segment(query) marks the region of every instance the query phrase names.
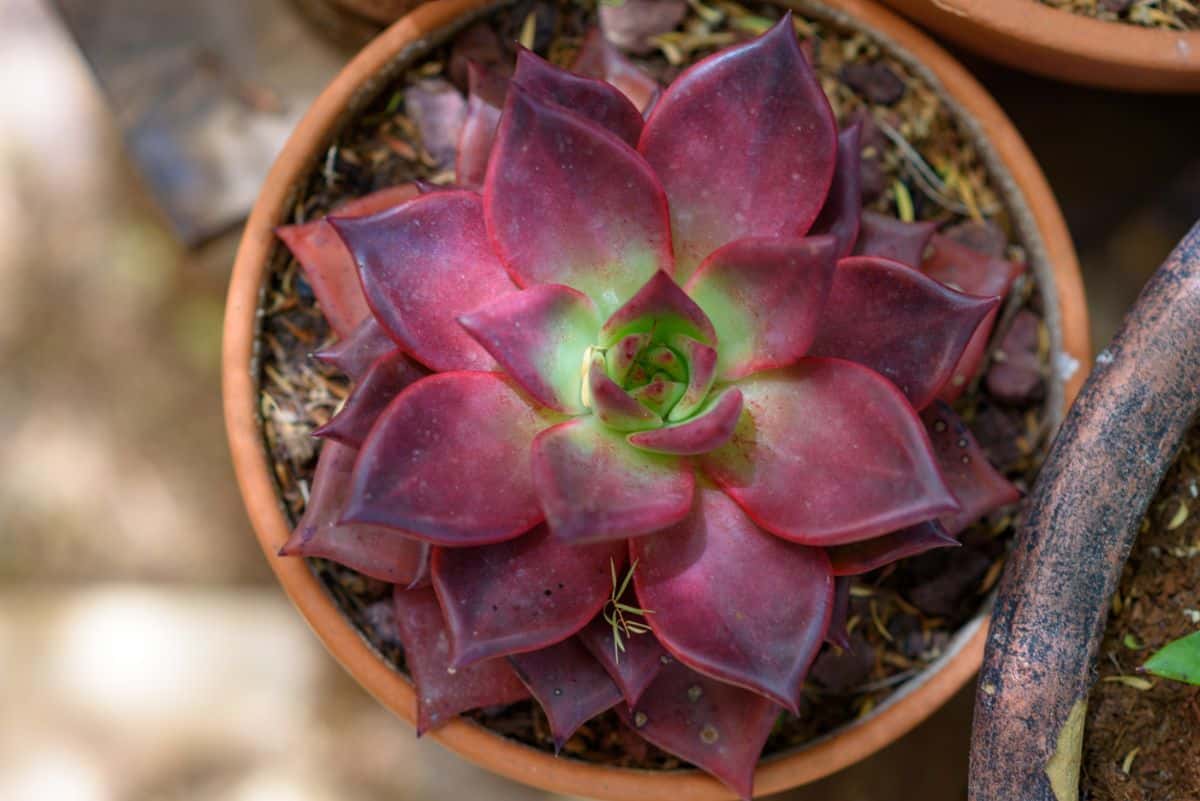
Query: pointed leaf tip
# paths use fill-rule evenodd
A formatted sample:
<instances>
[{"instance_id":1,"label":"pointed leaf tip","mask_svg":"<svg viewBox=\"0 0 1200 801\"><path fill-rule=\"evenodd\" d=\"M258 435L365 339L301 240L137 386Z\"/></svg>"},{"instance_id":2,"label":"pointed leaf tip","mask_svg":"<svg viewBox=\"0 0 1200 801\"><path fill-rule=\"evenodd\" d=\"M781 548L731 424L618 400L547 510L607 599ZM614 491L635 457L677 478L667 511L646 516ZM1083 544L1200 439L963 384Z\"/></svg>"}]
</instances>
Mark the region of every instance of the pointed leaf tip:
<instances>
[{"instance_id":1,"label":"pointed leaf tip","mask_svg":"<svg viewBox=\"0 0 1200 801\"><path fill-rule=\"evenodd\" d=\"M510 656L509 660L520 678L546 713L557 753L581 725L595 716L611 708L622 699L621 692L609 675L576 638L570 638L542 650Z\"/></svg>"},{"instance_id":2,"label":"pointed leaf tip","mask_svg":"<svg viewBox=\"0 0 1200 801\"><path fill-rule=\"evenodd\" d=\"M638 109L615 87L601 80L572 73L554 66L524 47L519 47L513 81L540 101L554 103L591 121L612 133L632 147L636 147L643 127L643 119Z\"/></svg>"},{"instance_id":3,"label":"pointed leaf tip","mask_svg":"<svg viewBox=\"0 0 1200 801\"><path fill-rule=\"evenodd\" d=\"M742 393L737 388L729 388L713 400L708 408L690 419L678 424L630 434L627 440L637 448L656 453L683 455L698 455L720 447L731 439L741 414L743 403Z\"/></svg>"}]
</instances>

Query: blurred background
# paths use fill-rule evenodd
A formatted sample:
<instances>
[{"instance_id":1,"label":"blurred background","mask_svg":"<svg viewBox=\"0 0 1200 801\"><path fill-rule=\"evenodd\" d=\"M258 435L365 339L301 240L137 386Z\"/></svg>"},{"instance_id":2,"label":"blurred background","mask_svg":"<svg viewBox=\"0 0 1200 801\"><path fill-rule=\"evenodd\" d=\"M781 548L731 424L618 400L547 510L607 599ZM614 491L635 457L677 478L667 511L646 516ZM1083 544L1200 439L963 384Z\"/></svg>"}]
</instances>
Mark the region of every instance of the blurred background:
<instances>
[{"instance_id":1,"label":"blurred background","mask_svg":"<svg viewBox=\"0 0 1200 801\"><path fill-rule=\"evenodd\" d=\"M224 290L243 214L283 134L352 50L361 30L340 31L339 45L297 14L295 0L197 3L180 0L0 0L0 798L4 801L371 801L387 799L540 799L550 797L483 773L426 740L376 705L333 663L276 587L242 512L226 451L219 398L219 346ZM1063 205L1083 262L1096 345L1107 342L1147 276L1200 212L1200 105L1192 98L1128 96L1068 87L964 59L1009 112L1041 161ZM862 765L780 799L957 801L964 798L971 695L965 691L917 731Z\"/></svg>"}]
</instances>

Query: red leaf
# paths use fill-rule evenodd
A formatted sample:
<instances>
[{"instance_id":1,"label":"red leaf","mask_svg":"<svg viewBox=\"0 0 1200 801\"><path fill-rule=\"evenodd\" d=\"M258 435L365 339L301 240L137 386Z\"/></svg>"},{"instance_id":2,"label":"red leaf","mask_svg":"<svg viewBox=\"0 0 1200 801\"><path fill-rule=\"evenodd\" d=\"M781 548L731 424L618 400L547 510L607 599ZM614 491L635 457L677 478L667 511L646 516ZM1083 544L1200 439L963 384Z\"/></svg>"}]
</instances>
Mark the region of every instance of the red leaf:
<instances>
[{"instance_id":1,"label":"red leaf","mask_svg":"<svg viewBox=\"0 0 1200 801\"><path fill-rule=\"evenodd\" d=\"M528 697L529 693L505 659L486 660L470 667L450 671L450 639L433 589L401 590L397 588L394 597L398 635L404 646L406 663L415 684L418 709L417 735L437 728L462 712L475 708L506 705Z\"/></svg>"},{"instance_id":2,"label":"red leaf","mask_svg":"<svg viewBox=\"0 0 1200 801\"><path fill-rule=\"evenodd\" d=\"M389 405L370 432L354 470L353 493L345 515L348 521L399 528L434 544L460 546L493 543L518 536L541 521L530 465L530 442L546 422L498 373L453 372L429 376L410 386Z\"/></svg>"},{"instance_id":3,"label":"red leaf","mask_svg":"<svg viewBox=\"0 0 1200 801\"><path fill-rule=\"evenodd\" d=\"M585 76L606 80L622 92L640 112L645 112L661 90L657 82L621 53L603 34L599 28L593 28L585 37L572 65L572 71Z\"/></svg>"},{"instance_id":4,"label":"red leaf","mask_svg":"<svg viewBox=\"0 0 1200 801\"><path fill-rule=\"evenodd\" d=\"M663 668L633 709L617 708L625 722L647 740L668 752L710 773L748 801L752 795L754 771L764 744L778 717L779 708L772 700L735 686L718 682L691 670L678 662L672 662Z\"/></svg>"},{"instance_id":5,"label":"red leaf","mask_svg":"<svg viewBox=\"0 0 1200 801\"><path fill-rule=\"evenodd\" d=\"M824 639L832 611L834 583L825 551L792 543L761 530L719 489L701 489L690 517L670 529L631 543L631 558L638 560L634 578L639 602L654 613L645 617L663 646L688 666L722 681L746 687L796 712L804 679Z\"/></svg>"},{"instance_id":6,"label":"red leaf","mask_svg":"<svg viewBox=\"0 0 1200 801\"><path fill-rule=\"evenodd\" d=\"M752 238L735 241L710 255L688 282L687 289L714 322L720 342L717 368L722 379L731 380L764 370L787 366L805 354L816 336L834 277L834 240L830 236L801 238Z\"/></svg>"},{"instance_id":7,"label":"red leaf","mask_svg":"<svg viewBox=\"0 0 1200 801\"><path fill-rule=\"evenodd\" d=\"M849 614L851 577L845 576L835 576L834 583L834 598L830 622L825 638L826 642L832 644L845 651L851 649L851 642L847 626Z\"/></svg>"},{"instance_id":8,"label":"red leaf","mask_svg":"<svg viewBox=\"0 0 1200 801\"><path fill-rule=\"evenodd\" d=\"M524 535L503 543L473 548L436 548L432 564L433 580L453 641L453 667L463 667L484 659L543 648L573 635L597 615L611 594L610 560L620 561L624 555L623 543L569 544L551 535L543 525Z\"/></svg>"},{"instance_id":9,"label":"red leaf","mask_svg":"<svg viewBox=\"0 0 1200 801\"><path fill-rule=\"evenodd\" d=\"M466 113L458 143L456 161L456 181L465 188L480 188L485 179L490 156L493 147L509 85L509 78L495 70L491 70L471 62L468 66L470 90L467 102Z\"/></svg>"},{"instance_id":10,"label":"red leaf","mask_svg":"<svg viewBox=\"0 0 1200 801\"><path fill-rule=\"evenodd\" d=\"M658 427L663 423L661 417L642 404L612 380L606 373L604 357L597 355L590 366L587 377L589 398L595 417L599 419L605 427L618 431L636 431Z\"/></svg>"},{"instance_id":11,"label":"red leaf","mask_svg":"<svg viewBox=\"0 0 1200 801\"><path fill-rule=\"evenodd\" d=\"M591 296L603 314L610 313L660 269L671 270L672 260L666 198L655 176L643 158L612 133L559 106L539 101L514 83L508 97L484 188L488 232L505 264L522 287L540 283L562 283Z\"/></svg>"},{"instance_id":12,"label":"red leaf","mask_svg":"<svg viewBox=\"0 0 1200 801\"><path fill-rule=\"evenodd\" d=\"M556 536L572 543L600 540L623 539L655 531L677 522L689 513L694 486L694 476L690 467L678 458L647 453L631 447L620 434L609 430L592 415L562 423L539 434L533 446L533 472L539 498L548 523Z\"/></svg>"},{"instance_id":13,"label":"red leaf","mask_svg":"<svg viewBox=\"0 0 1200 801\"><path fill-rule=\"evenodd\" d=\"M489 355L457 322L457 317L515 289L488 243L479 196L471 192L450 190L425 194L391 211L363 219L331 218L330 223L353 253L360 272L367 299L381 326L416 359L433 370L492 369L496 365Z\"/></svg>"},{"instance_id":14,"label":"red leaf","mask_svg":"<svg viewBox=\"0 0 1200 801\"><path fill-rule=\"evenodd\" d=\"M790 368L756 375L737 384L744 396L745 410L731 442L723 448L696 458L704 469L762 528L803 544L829 546L870 538L955 510L957 506L938 469L923 424L893 384L865 367L841 360L805 358Z\"/></svg>"},{"instance_id":15,"label":"red leaf","mask_svg":"<svg viewBox=\"0 0 1200 801\"><path fill-rule=\"evenodd\" d=\"M717 344L717 337L711 321L697 303L664 271L658 271L645 282L632 297L606 320L600 332L602 344L613 344L631 333L650 333L660 328L668 328L712 345Z\"/></svg>"},{"instance_id":16,"label":"red leaf","mask_svg":"<svg viewBox=\"0 0 1200 801\"><path fill-rule=\"evenodd\" d=\"M366 316L349 337L340 339L332 345L314 354L314 358L334 367L355 382L360 382L372 364L384 355L397 350L397 345L383 330L373 316Z\"/></svg>"},{"instance_id":17,"label":"red leaf","mask_svg":"<svg viewBox=\"0 0 1200 801\"><path fill-rule=\"evenodd\" d=\"M749 42L725 49L689 68L667 88L647 122L639 147L661 180L669 200L677 266L676 275L681 282L714 250L735 240L751 236L803 236L822 208L833 177L837 151L837 130L829 103L798 45L789 14L769 32Z\"/></svg>"},{"instance_id":18,"label":"red leaf","mask_svg":"<svg viewBox=\"0 0 1200 801\"><path fill-rule=\"evenodd\" d=\"M428 572L429 546L392 529L368 525L345 524L340 522L350 490L352 469L357 455L355 450L335 442L328 442L322 447L305 511L290 538L280 550L280 556L318 557L331 560L371 577L403 586L410 586L425 582Z\"/></svg>"},{"instance_id":19,"label":"red leaf","mask_svg":"<svg viewBox=\"0 0 1200 801\"><path fill-rule=\"evenodd\" d=\"M867 210L861 216L859 232L854 249L854 255L873 256L898 262L914 267L920 264L928 244L936 229L936 224L932 222L907 223L890 216Z\"/></svg>"},{"instance_id":20,"label":"red leaf","mask_svg":"<svg viewBox=\"0 0 1200 801\"><path fill-rule=\"evenodd\" d=\"M937 548L959 546L958 541L952 537L938 521L926 521L882 536L829 548L828 552L835 576L851 576L863 574L905 558Z\"/></svg>"},{"instance_id":21,"label":"red leaf","mask_svg":"<svg viewBox=\"0 0 1200 801\"><path fill-rule=\"evenodd\" d=\"M917 410L925 407L945 384L979 324L998 304L998 298L963 295L900 263L872 257L851 257L838 262L831 290L810 355L850 360L867 366L894 382Z\"/></svg>"},{"instance_id":22,"label":"red leaf","mask_svg":"<svg viewBox=\"0 0 1200 801\"><path fill-rule=\"evenodd\" d=\"M510 656L509 660L520 678L546 713L557 752L584 722L609 709L622 699L621 692L605 670L574 637L541 650Z\"/></svg>"},{"instance_id":23,"label":"red leaf","mask_svg":"<svg viewBox=\"0 0 1200 801\"><path fill-rule=\"evenodd\" d=\"M334 418L314 432L314 436L334 440L357 450L361 447L375 421L391 401L404 389L429 374L405 356L400 350L396 349L376 360L350 394L343 407Z\"/></svg>"},{"instance_id":24,"label":"red leaf","mask_svg":"<svg viewBox=\"0 0 1200 801\"><path fill-rule=\"evenodd\" d=\"M831 234L836 240L836 258L840 259L851 254L858 236L862 211L860 172L861 156L861 122L856 122L838 134L837 165L825 204L809 232L810 235Z\"/></svg>"},{"instance_id":25,"label":"red leaf","mask_svg":"<svg viewBox=\"0 0 1200 801\"><path fill-rule=\"evenodd\" d=\"M643 119L638 109L615 87L601 80L576 74L557 68L527 49L521 48L518 53L516 69L512 80L539 102L556 104L591 121L614 134L632 147L636 147L643 127Z\"/></svg>"},{"instance_id":26,"label":"red leaf","mask_svg":"<svg viewBox=\"0 0 1200 801\"><path fill-rule=\"evenodd\" d=\"M300 264L325 317L339 337L345 339L351 336L362 321L370 315L353 258L329 224L327 217L301 224L281 226L275 229L276 235L284 242ZM338 207L333 214L345 217L367 216L397 206L417 196L418 192L412 183L384 189Z\"/></svg>"},{"instance_id":27,"label":"red leaf","mask_svg":"<svg viewBox=\"0 0 1200 801\"><path fill-rule=\"evenodd\" d=\"M941 517L941 522L951 536L956 536L977 520L1001 507L1014 503L1021 498L1019 490L1009 482L989 463L987 456L966 425L947 404L939 400L923 412L922 418L927 428L942 474L959 505L959 510Z\"/></svg>"},{"instance_id":28,"label":"red leaf","mask_svg":"<svg viewBox=\"0 0 1200 801\"><path fill-rule=\"evenodd\" d=\"M623 651L615 651L612 627L601 615L578 633L579 639L592 655L604 668L619 687L626 703L634 704L659 671L670 659L651 632L622 637Z\"/></svg>"},{"instance_id":29,"label":"red leaf","mask_svg":"<svg viewBox=\"0 0 1200 801\"><path fill-rule=\"evenodd\" d=\"M731 387L718 396L705 411L680 424L630 434L627 438L630 444L640 449L656 453L683 455L698 455L721 447L731 438L742 411L743 400L741 391Z\"/></svg>"}]
</instances>

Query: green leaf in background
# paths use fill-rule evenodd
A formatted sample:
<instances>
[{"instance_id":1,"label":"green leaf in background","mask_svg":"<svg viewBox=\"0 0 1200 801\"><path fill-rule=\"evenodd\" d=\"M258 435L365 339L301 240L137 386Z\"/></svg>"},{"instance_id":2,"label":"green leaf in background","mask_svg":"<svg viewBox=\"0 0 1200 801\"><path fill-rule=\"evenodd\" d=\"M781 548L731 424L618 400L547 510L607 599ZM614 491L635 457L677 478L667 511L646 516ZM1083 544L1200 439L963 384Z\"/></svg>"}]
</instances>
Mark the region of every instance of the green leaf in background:
<instances>
[{"instance_id":1,"label":"green leaf in background","mask_svg":"<svg viewBox=\"0 0 1200 801\"><path fill-rule=\"evenodd\" d=\"M1168 644L1150 658L1144 665L1144 669L1148 672L1161 677L1184 682L1195 685L1200 685L1200 630Z\"/></svg>"}]
</instances>

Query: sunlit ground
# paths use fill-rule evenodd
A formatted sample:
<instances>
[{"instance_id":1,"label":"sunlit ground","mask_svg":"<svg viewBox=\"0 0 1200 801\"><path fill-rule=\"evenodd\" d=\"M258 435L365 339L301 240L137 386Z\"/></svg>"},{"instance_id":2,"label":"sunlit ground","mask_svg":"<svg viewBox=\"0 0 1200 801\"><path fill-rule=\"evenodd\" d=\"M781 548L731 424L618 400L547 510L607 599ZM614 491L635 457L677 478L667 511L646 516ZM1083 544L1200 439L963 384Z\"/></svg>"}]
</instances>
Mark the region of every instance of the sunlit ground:
<instances>
[{"instance_id":1,"label":"sunlit ground","mask_svg":"<svg viewBox=\"0 0 1200 801\"><path fill-rule=\"evenodd\" d=\"M237 236L226 237L197 252L186 252L173 240L125 157L116 131L89 73L55 19L35 0L0 0L0 797L4 801L371 801L375 799L537 799L549 796L489 776L414 733L359 690L328 657L277 589L247 528L228 464L219 405L219 342L223 292ZM789 798L838 801L947 800L964 798L969 694L963 694L914 735L861 767ZM1089 250L1100 338L1106 338L1146 272L1179 233L1149 211L1121 216L1113 245Z\"/></svg>"}]
</instances>

